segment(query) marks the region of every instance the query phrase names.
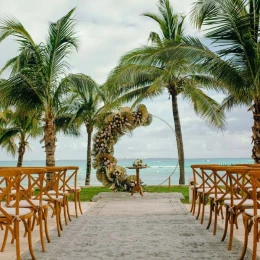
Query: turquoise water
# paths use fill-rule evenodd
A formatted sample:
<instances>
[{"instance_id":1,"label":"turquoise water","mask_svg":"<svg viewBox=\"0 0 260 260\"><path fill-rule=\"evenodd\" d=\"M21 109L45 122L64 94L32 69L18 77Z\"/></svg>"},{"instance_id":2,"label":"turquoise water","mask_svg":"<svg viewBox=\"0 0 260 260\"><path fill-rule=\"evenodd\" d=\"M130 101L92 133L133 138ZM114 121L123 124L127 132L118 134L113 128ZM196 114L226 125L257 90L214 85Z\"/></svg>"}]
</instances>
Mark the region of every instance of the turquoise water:
<instances>
[{"instance_id":1,"label":"turquoise water","mask_svg":"<svg viewBox=\"0 0 260 260\"><path fill-rule=\"evenodd\" d=\"M164 182L164 185L167 185L167 178L172 174L171 180L171 184L178 184L179 180L179 166L176 167L177 163L177 159L163 158L153 158L151 159L143 159L143 162L147 164L150 168L142 169L140 172L141 178L144 184L151 185L158 185ZM185 182L187 185L190 177L191 177L192 173L190 165L195 164L219 164L225 165L243 163L253 163L253 160L249 158L204 158L200 159L185 159ZM84 186L85 182L86 166L86 161L82 160L60 160L56 161L56 166L70 165L79 166L78 183L80 186ZM24 161L23 166L45 166L45 161ZM117 164L124 167L131 166L135 159L119 159ZM92 186L101 186L101 184L96 178L95 170L92 168L91 183ZM16 166L16 161L0 161L0 166ZM135 174L135 170L131 170L127 169L127 174L130 175Z\"/></svg>"}]
</instances>

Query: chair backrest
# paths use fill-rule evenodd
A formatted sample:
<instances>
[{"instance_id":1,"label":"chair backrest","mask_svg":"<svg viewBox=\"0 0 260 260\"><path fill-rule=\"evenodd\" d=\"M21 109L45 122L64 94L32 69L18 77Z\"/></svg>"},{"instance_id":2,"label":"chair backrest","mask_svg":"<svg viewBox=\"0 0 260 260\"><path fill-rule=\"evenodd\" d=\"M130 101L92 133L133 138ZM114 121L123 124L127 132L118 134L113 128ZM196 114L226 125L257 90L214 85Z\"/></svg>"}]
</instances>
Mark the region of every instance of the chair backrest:
<instances>
[{"instance_id":1,"label":"chair backrest","mask_svg":"<svg viewBox=\"0 0 260 260\"><path fill-rule=\"evenodd\" d=\"M197 185L197 188L201 188L205 190L206 187L212 187L213 184L212 173L211 167L215 166L219 166L216 164L198 164L194 165L191 165L191 167L193 171L193 177L194 185Z\"/></svg>"},{"instance_id":2,"label":"chair backrest","mask_svg":"<svg viewBox=\"0 0 260 260\"><path fill-rule=\"evenodd\" d=\"M53 192L53 190L57 199L59 195L59 189L64 181L67 168L65 167L53 166L55 167L44 167L44 170L45 168L47 172L44 177L44 186L43 191L44 195L46 195L51 199L53 199L53 194L51 195L48 193L51 191Z\"/></svg>"},{"instance_id":3,"label":"chair backrest","mask_svg":"<svg viewBox=\"0 0 260 260\"><path fill-rule=\"evenodd\" d=\"M212 170L214 178L214 190L215 198L217 198L219 200L224 200L230 192L230 186L229 177L226 170L226 166L212 166Z\"/></svg>"},{"instance_id":4,"label":"chair backrest","mask_svg":"<svg viewBox=\"0 0 260 260\"><path fill-rule=\"evenodd\" d=\"M253 169L255 170L249 170L249 175L250 177L253 190L252 191L252 198L254 202L254 216L257 216L257 209L260 209L259 193L260 185L260 169L258 170Z\"/></svg>"},{"instance_id":5,"label":"chair backrest","mask_svg":"<svg viewBox=\"0 0 260 260\"><path fill-rule=\"evenodd\" d=\"M21 167L18 169L21 169L23 173L22 174L22 178L24 181L23 187L20 191L21 199L26 200L31 206L35 210L37 210L37 206L30 200L38 200L41 207L42 203L43 187L44 181L44 177L48 171L44 168L35 167Z\"/></svg>"},{"instance_id":6,"label":"chair backrest","mask_svg":"<svg viewBox=\"0 0 260 260\"><path fill-rule=\"evenodd\" d=\"M246 166L228 166L226 170L229 177L231 196L231 207L235 206L234 205L234 200L237 199L241 199L240 203L236 205L238 207L242 205L247 199L251 198L251 192L250 188L252 187L250 178L248 173L251 169L250 167Z\"/></svg>"},{"instance_id":7,"label":"chair backrest","mask_svg":"<svg viewBox=\"0 0 260 260\"><path fill-rule=\"evenodd\" d=\"M77 186L77 176L79 167L75 166L66 166L65 174L63 180L63 182L59 189L63 191L63 192L67 191L71 192L70 191L76 190Z\"/></svg>"},{"instance_id":8,"label":"chair backrest","mask_svg":"<svg viewBox=\"0 0 260 260\"><path fill-rule=\"evenodd\" d=\"M7 204L10 204L11 200L12 200L11 195L11 191L13 190L16 192L15 201L13 204L15 207L15 212L16 216L19 216L19 207L20 189L21 177L22 171L19 169L13 168L11 169L0 169L0 199L0 211L1 219L4 220L4 219L10 222L13 220L13 216L7 213L4 206Z\"/></svg>"}]
</instances>

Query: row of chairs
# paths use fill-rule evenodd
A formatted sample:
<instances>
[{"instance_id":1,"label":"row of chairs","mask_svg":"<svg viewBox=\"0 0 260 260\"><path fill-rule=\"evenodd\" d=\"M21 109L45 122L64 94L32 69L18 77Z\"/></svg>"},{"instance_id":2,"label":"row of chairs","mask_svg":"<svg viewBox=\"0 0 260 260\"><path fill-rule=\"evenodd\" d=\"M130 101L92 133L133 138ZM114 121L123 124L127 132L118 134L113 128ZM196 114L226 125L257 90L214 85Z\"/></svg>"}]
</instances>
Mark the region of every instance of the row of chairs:
<instances>
[{"instance_id":1,"label":"row of chairs","mask_svg":"<svg viewBox=\"0 0 260 260\"><path fill-rule=\"evenodd\" d=\"M192 184L193 195L191 211L194 216L197 208L196 220L200 218L201 225L204 221L205 207L208 202L210 205L210 210L207 228L208 230L210 227L212 222L214 222L213 231L213 235L215 235L217 231L217 226L218 218L224 219L224 228L222 238L221 240L224 241L229 229L229 235L228 250L232 250L232 244L234 232L234 226L238 229L238 219L239 215L243 214L244 232L244 243L240 258L240 259L244 259L247 249L249 232L250 233L253 226L253 250L252 259L256 259L257 245L259 238L258 224L260 220L260 181L260 165L256 164L247 165L223 166L212 164L208 165L191 165L193 172L193 186ZM223 208L225 208L225 218L223 212Z\"/></svg>"},{"instance_id":2,"label":"row of chairs","mask_svg":"<svg viewBox=\"0 0 260 260\"><path fill-rule=\"evenodd\" d=\"M83 215L80 200L80 187L77 186L77 177L78 167L74 166L67 166L65 167L0 167L0 227L4 233L1 249L3 253L7 242L8 234L11 233L12 237L11 242L16 244L16 253L17 259L20 259L20 228L19 223L22 222L24 226L25 232L24 236L28 236L28 241L29 249L32 259L36 259L32 245L32 232L36 224L39 225L39 233L42 249L42 251L46 251L45 243L45 239L50 243L50 238L48 230L48 209L52 208L52 217L55 216L58 235L59 237L63 228L61 218L62 208L66 226L68 224L68 220L72 221L69 209L69 195L74 201L76 217L78 217L78 209Z\"/></svg>"}]
</instances>

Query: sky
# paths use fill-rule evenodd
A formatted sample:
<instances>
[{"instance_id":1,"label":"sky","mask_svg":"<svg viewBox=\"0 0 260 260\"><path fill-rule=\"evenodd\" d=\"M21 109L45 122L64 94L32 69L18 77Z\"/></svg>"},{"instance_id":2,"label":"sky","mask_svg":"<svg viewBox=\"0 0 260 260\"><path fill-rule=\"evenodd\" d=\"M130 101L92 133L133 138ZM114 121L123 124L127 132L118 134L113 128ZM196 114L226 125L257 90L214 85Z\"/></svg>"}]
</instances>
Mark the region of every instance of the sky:
<instances>
[{"instance_id":1,"label":"sky","mask_svg":"<svg viewBox=\"0 0 260 260\"><path fill-rule=\"evenodd\" d=\"M75 14L77 33L80 40L80 48L69 59L71 73L83 73L90 76L100 84L104 83L109 73L118 63L120 56L133 49L148 43L148 36L151 31L160 32L157 24L149 18L140 14L148 12L157 12L157 0L60 0L1 0L0 18L11 16L19 20L37 43L44 41L47 35L49 22L55 22L76 6ZM185 158L250 158L252 149L251 140L251 128L253 124L252 115L245 107L236 108L226 115L228 124L225 131L218 131L208 127L203 120L194 114L192 106L180 97L178 99L184 146ZM172 114L171 101L167 92L153 99L143 102L147 107L148 111L155 116L151 125L135 129L131 136L123 136L115 146L115 158L177 158L177 152L175 136L172 128L168 124L174 127ZM81 137L75 138L61 135L57 135L56 160L81 160L86 158L87 142L86 130L82 128ZM196 30L189 22L188 16L193 0L170 0L175 12L186 14L185 33L189 35L201 37L203 33ZM0 44L0 68L4 65L6 61L17 54L18 46L13 39L9 38ZM24 160L45 160L45 153L39 141L40 138L35 140L30 140L31 150L26 152ZM15 159L0 149L0 160L12 160ZM223 95L215 92L211 96L221 103ZM8 77L5 73L2 77Z\"/></svg>"}]
</instances>

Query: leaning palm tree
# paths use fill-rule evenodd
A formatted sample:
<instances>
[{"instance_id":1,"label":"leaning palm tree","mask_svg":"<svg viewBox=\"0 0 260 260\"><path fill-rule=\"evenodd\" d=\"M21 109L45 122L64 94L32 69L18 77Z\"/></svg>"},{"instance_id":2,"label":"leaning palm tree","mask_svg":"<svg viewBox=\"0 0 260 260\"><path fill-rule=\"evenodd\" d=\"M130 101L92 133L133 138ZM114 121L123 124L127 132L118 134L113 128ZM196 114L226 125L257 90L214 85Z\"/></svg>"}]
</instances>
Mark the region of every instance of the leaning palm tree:
<instances>
[{"instance_id":1,"label":"leaning palm tree","mask_svg":"<svg viewBox=\"0 0 260 260\"><path fill-rule=\"evenodd\" d=\"M183 30L182 28L184 17L173 13L173 12L168 0L159 0L159 7L160 15L148 13L143 15L153 18L158 23L161 29L162 37L156 33L152 32L149 37L152 41L153 45L139 48L129 52L121 58L119 66L112 71L108 79L107 84L108 88L116 95L121 94L121 101L130 101L135 100L134 105L147 98L152 98L163 93L167 89L172 101L172 111L174 120L180 172L179 184L185 184L184 161L184 152L182 135L177 98L180 95L194 105L194 111L208 120L209 123L217 127L222 127L224 122L224 116L219 110L219 105L212 99L204 93L202 89L205 85L209 88L216 89L215 81L213 85L207 84L215 80L208 75L204 73L201 64L189 62L189 59L174 58L174 55L168 55L167 50L180 45L183 38Z\"/></svg>"},{"instance_id":2,"label":"leaning palm tree","mask_svg":"<svg viewBox=\"0 0 260 260\"><path fill-rule=\"evenodd\" d=\"M92 148L91 150L92 137L94 128L99 128L102 124L102 119L108 113L108 109L112 109L106 102L107 99L105 94L101 87L90 77L83 74L74 74L68 76L66 84L70 87L70 92L68 98L67 104L72 104L67 106L66 110L72 115L70 122L75 124L78 128L81 124L85 126L87 133L87 159L86 172L85 185L90 185L91 169L91 161Z\"/></svg>"},{"instance_id":3,"label":"leaning palm tree","mask_svg":"<svg viewBox=\"0 0 260 260\"><path fill-rule=\"evenodd\" d=\"M211 56L205 64L205 68L207 67L209 72L214 74L215 78L221 80L226 83L227 89L230 95L223 101L223 108L230 109L238 105L245 105L249 107L248 111L252 111L254 123L252 129L252 140L253 146L252 153L252 157L256 163L260 163L260 88L260 45L259 41L260 27L260 0L201 0L195 2L191 13L192 21L198 28L205 28L205 36L212 40L214 46L216 51L215 56L205 53L206 56Z\"/></svg>"},{"instance_id":4,"label":"leaning palm tree","mask_svg":"<svg viewBox=\"0 0 260 260\"><path fill-rule=\"evenodd\" d=\"M9 79L1 83L0 96L1 100L5 102L8 106L13 105L18 106L20 110L25 111L32 110L37 111L43 115L44 129L44 144L46 155L46 166L55 166L56 130L55 119L60 108L60 101L64 94L68 92L67 88L63 83L65 79L61 80L67 72L69 66L66 60L73 50L78 48L78 39L75 33L75 21L72 17L74 10L73 9L55 23L50 23L49 30L46 42L38 44L35 43L30 35L19 21L13 18L8 18L0 20L0 42L10 36L14 36L20 46L20 51L17 57L10 59L2 69L11 68L11 74Z\"/></svg>"},{"instance_id":5,"label":"leaning palm tree","mask_svg":"<svg viewBox=\"0 0 260 260\"><path fill-rule=\"evenodd\" d=\"M9 153L14 156L18 153L17 167L21 167L23 163L23 159L26 149L29 145L28 138L35 138L41 134L42 134L42 128L39 123L40 117L35 113L25 114L20 111L13 111L8 109L1 112L2 115L6 115L8 120L4 120L3 116L1 118L0 129L0 145Z\"/></svg>"}]
</instances>

